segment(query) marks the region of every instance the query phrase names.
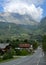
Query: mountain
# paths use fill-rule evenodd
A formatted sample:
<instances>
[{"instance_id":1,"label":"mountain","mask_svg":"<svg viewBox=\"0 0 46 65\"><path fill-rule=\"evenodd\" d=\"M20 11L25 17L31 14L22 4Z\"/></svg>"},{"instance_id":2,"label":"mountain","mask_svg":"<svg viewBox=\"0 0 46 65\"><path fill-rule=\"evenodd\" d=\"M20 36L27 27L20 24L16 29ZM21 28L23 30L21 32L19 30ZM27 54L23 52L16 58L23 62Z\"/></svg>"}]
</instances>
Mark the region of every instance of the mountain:
<instances>
[{"instance_id":1,"label":"mountain","mask_svg":"<svg viewBox=\"0 0 46 65\"><path fill-rule=\"evenodd\" d=\"M38 26L38 29L36 31L37 34L46 34L46 17L42 18Z\"/></svg>"},{"instance_id":2,"label":"mountain","mask_svg":"<svg viewBox=\"0 0 46 65\"><path fill-rule=\"evenodd\" d=\"M45 17L41 20L40 25L40 27L39 28L44 32L42 33L46 33L46 17Z\"/></svg>"},{"instance_id":3,"label":"mountain","mask_svg":"<svg viewBox=\"0 0 46 65\"><path fill-rule=\"evenodd\" d=\"M34 33L35 29L37 29L38 22L37 22L34 20L29 15L21 15L17 13L0 13L0 38L3 38L3 37L16 36L17 37L17 36L21 36L21 35L24 36L25 35L25 36L28 36L29 33ZM23 35L23 34L25 34ZM28 37L27 38L28 38Z\"/></svg>"},{"instance_id":4,"label":"mountain","mask_svg":"<svg viewBox=\"0 0 46 65\"><path fill-rule=\"evenodd\" d=\"M42 19L40 23L40 28L43 28L45 31L46 27L46 17Z\"/></svg>"},{"instance_id":5,"label":"mountain","mask_svg":"<svg viewBox=\"0 0 46 65\"><path fill-rule=\"evenodd\" d=\"M39 22L39 23L34 20L28 15L22 15L15 13L0 13L0 38L2 38L6 37L4 38L9 37L13 37L11 38L16 37L20 37L20 36L24 38L27 37L25 38L29 38L30 34L34 34L37 35L42 34L46 34L46 17L41 20L41 22Z\"/></svg>"},{"instance_id":6,"label":"mountain","mask_svg":"<svg viewBox=\"0 0 46 65\"><path fill-rule=\"evenodd\" d=\"M34 33L35 29L37 29L37 26L35 25L30 26L32 25L30 25L18 24L6 22L0 22L0 38L5 38L10 37L14 38L12 37L19 37L28 38L30 36L28 35Z\"/></svg>"},{"instance_id":7,"label":"mountain","mask_svg":"<svg viewBox=\"0 0 46 65\"><path fill-rule=\"evenodd\" d=\"M10 22L18 24L31 25L37 25L39 23L37 22L28 15L21 15L17 13L0 13L0 21L6 22Z\"/></svg>"}]
</instances>

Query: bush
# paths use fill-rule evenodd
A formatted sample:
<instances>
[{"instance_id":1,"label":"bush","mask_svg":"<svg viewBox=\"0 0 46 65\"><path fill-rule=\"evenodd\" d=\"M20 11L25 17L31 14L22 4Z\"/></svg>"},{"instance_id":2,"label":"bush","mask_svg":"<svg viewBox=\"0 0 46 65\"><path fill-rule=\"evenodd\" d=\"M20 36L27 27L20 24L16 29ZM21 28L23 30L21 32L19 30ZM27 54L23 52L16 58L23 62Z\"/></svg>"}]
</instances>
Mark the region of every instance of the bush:
<instances>
[{"instance_id":1,"label":"bush","mask_svg":"<svg viewBox=\"0 0 46 65\"><path fill-rule=\"evenodd\" d=\"M42 43L42 48L45 53L46 51L46 42Z\"/></svg>"},{"instance_id":2,"label":"bush","mask_svg":"<svg viewBox=\"0 0 46 65\"><path fill-rule=\"evenodd\" d=\"M0 56L0 61L1 63L2 59Z\"/></svg>"},{"instance_id":3,"label":"bush","mask_svg":"<svg viewBox=\"0 0 46 65\"><path fill-rule=\"evenodd\" d=\"M24 48L21 52L22 57L24 55L28 55L30 53L25 49Z\"/></svg>"},{"instance_id":4,"label":"bush","mask_svg":"<svg viewBox=\"0 0 46 65\"><path fill-rule=\"evenodd\" d=\"M3 55L3 60L9 59L14 57L10 54L6 53Z\"/></svg>"},{"instance_id":5,"label":"bush","mask_svg":"<svg viewBox=\"0 0 46 65\"><path fill-rule=\"evenodd\" d=\"M16 55L25 56L23 55L28 55L30 53L25 49L21 49L23 50L16 50Z\"/></svg>"},{"instance_id":6,"label":"bush","mask_svg":"<svg viewBox=\"0 0 46 65\"><path fill-rule=\"evenodd\" d=\"M34 41L33 45L33 49L36 50L38 46L38 43Z\"/></svg>"},{"instance_id":7,"label":"bush","mask_svg":"<svg viewBox=\"0 0 46 65\"><path fill-rule=\"evenodd\" d=\"M16 55L21 55L21 51L17 49L14 51L16 51Z\"/></svg>"},{"instance_id":8,"label":"bush","mask_svg":"<svg viewBox=\"0 0 46 65\"><path fill-rule=\"evenodd\" d=\"M15 49L11 49L10 51L6 52L3 56L3 60L9 59L14 57L12 56L16 54L17 53L13 50Z\"/></svg>"},{"instance_id":9,"label":"bush","mask_svg":"<svg viewBox=\"0 0 46 65\"><path fill-rule=\"evenodd\" d=\"M45 53L46 51L46 35L43 36L42 44L42 48Z\"/></svg>"},{"instance_id":10,"label":"bush","mask_svg":"<svg viewBox=\"0 0 46 65\"><path fill-rule=\"evenodd\" d=\"M13 46L11 47L15 49L15 47L18 47L19 43L20 43L18 39L16 40L12 40L10 43L10 45Z\"/></svg>"}]
</instances>

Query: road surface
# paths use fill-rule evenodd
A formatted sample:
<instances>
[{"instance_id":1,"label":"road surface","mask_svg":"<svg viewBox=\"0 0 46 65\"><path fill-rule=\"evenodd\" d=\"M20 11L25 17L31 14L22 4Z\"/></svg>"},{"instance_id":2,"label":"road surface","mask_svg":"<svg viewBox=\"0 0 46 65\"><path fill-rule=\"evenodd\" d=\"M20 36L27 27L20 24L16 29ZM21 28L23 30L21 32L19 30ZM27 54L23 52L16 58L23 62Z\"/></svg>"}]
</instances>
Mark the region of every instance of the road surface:
<instances>
[{"instance_id":1,"label":"road surface","mask_svg":"<svg viewBox=\"0 0 46 65\"><path fill-rule=\"evenodd\" d=\"M46 62L43 61L42 59L43 59L43 54L42 54L42 50L41 49L37 49L37 51L32 55L31 56L24 56L20 58L15 60L12 60L8 62L0 63L0 65L46 65ZM41 61L42 60L42 61ZM42 64L43 63L43 64Z\"/></svg>"}]
</instances>

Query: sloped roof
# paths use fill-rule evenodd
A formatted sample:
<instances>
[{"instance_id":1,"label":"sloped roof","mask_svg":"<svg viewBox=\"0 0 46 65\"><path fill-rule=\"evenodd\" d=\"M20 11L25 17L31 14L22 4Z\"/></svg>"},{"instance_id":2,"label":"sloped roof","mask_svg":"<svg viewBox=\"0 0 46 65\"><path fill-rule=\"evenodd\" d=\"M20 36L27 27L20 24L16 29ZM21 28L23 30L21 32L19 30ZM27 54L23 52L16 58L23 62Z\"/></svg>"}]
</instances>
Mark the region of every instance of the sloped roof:
<instances>
[{"instance_id":1,"label":"sloped roof","mask_svg":"<svg viewBox=\"0 0 46 65\"><path fill-rule=\"evenodd\" d=\"M19 47L22 48L30 48L31 45L29 44L19 44Z\"/></svg>"},{"instance_id":2,"label":"sloped roof","mask_svg":"<svg viewBox=\"0 0 46 65\"><path fill-rule=\"evenodd\" d=\"M0 48L4 48L8 45L10 45L8 43L4 44L1 44L0 42Z\"/></svg>"}]
</instances>

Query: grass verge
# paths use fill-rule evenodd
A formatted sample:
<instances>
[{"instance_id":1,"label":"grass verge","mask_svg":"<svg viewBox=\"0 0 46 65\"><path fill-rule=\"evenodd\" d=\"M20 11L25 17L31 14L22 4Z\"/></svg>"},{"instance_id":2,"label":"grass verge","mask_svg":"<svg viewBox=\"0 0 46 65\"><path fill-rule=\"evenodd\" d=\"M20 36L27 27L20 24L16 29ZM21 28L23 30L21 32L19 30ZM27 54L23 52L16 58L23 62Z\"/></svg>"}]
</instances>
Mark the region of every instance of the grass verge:
<instances>
[{"instance_id":1,"label":"grass verge","mask_svg":"<svg viewBox=\"0 0 46 65\"><path fill-rule=\"evenodd\" d=\"M17 57L9 59L6 60L0 59L0 63L8 62L9 61L14 60L19 58L21 57Z\"/></svg>"}]
</instances>

